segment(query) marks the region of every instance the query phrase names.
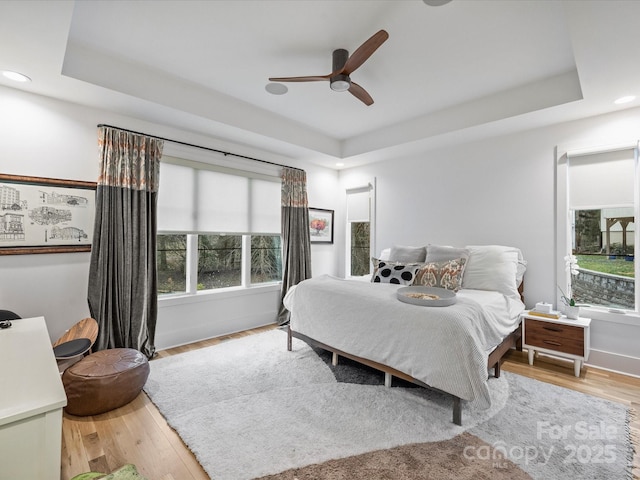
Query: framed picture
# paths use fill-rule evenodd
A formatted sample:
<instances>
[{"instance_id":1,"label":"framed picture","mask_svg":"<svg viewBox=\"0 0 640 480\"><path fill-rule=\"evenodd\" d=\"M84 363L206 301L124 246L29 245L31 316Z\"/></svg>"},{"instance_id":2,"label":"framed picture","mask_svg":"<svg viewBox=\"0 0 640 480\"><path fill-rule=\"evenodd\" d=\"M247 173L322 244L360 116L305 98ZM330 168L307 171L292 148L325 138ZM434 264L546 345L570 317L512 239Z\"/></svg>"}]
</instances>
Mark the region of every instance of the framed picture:
<instances>
[{"instance_id":1,"label":"framed picture","mask_svg":"<svg viewBox=\"0 0 640 480\"><path fill-rule=\"evenodd\" d=\"M333 227L334 211L325 209L309 208L309 221L310 237L311 243L326 243L333 244L333 235L334 229Z\"/></svg>"},{"instance_id":2,"label":"framed picture","mask_svg":"<svg viewBox=\"0 0 640 480\"><path fill-rule=\"evenodd\" d=\"M47 253L86 252L91 250L95 209L95 199L96 183L92 182L35 177L0 174L0 255Z\"/></svg>"}]
</instances>

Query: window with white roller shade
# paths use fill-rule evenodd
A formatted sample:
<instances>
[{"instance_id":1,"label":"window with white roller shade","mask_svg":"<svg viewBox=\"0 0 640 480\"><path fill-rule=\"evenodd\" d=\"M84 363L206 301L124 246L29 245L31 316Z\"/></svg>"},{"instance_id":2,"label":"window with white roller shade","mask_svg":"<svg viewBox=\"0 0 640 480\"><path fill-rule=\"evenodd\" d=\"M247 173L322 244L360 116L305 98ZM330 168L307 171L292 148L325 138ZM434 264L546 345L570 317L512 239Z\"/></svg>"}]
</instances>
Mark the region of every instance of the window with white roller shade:
<instances>
[{"instance_id":1,"label":"window with white roller shade","mask_svg":"<svg viewBox=\"0 0 640 480\"><path fill-rule=\"evenodd\" d=\"M566 231L566 247L558 249L560 270L567 262L577 261L577 267L568 267L558 275L560 288L563 296L587 309L593 309L597 312L637 312L637 300L640 296L635 276L638 271L635 260L635 253L639 238L635 222L639 211L638 196L637 149L633 146L621 146L603 150L567 152L564 159L560 158L558 165L558 204L566 207L566 216L560 211L558 217L558 232ZM562 309L564 304L560 300L557 308Z\"/></svg>"},{"instance_id":2,"label":"window with white roller shade","mask_svg":"<svg viewBox=\"0 0 640 480\"><path fill-rule=\"evenodd\" d=\"M229 173L229 168L219 172L207 165L200 169L192 166L163 162L160 171L160 186L158 196L158 230L166 232L204 232L233 234L258 234L273 235L280 234L280 179L261 178L257 175L237 173Z\"/></svg>"},{"instance_id":3,"label":"window with white roller shade","mask_svg":"<svg viewBox=\"0 0 640 480\"><path fill-rule=\"evenodd\" d=\"M348 189L346 191L346 228L347 232L346 245L346 271L348 276L361 276L370 273L370 265L372 230L372 208L373 186L369 184L364 186Z\"/></svg>"},{"instance_id":4,"label":"window with white roller shade","mask_svg":"<svg viewBox=\"0 0 640 480\"><path fill-rule=\"evenodd\" d=\"M198 291L261 284L281 281L281 219L281 181L279 177L260 173L239 171L228 167L207 164L170 157L162 157L158 198L158 291L162 294L194 294Z\"/></svg>"}]
</instances>

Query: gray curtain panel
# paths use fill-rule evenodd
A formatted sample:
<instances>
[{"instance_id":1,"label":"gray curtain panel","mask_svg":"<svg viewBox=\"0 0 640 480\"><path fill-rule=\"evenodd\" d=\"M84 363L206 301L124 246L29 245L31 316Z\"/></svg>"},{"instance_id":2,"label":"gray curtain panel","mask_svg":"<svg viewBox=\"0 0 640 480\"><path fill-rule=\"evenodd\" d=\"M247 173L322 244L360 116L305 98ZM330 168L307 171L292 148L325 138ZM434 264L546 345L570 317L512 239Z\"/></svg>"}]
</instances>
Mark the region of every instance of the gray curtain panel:
<instances>
[{"instance_id":1,"label":"gray curtain panel","mask_svg":"<svg viewBox=\"0 0 640 480\"><path fill-rule=\"evenodd\" d=\"M88 290L88 300L91 316L99 322L99 332L95 347L99 350L110 348L135 348L150 358L155 354L154 340L157 314L156 227L157 190L159 181L159 166L163 141L108 127L99 127L100 171L96 196L96 214L91 256Z\"/></svg>"},{"instance_id":2,"label":"gray curtain panel","mask_svg":"<svg viewBox=\"0 0 640 480\"><path fill-rule=\"evenodd\" d=\"M281 208L283 263L283 276L278 323L282 325L289 322L289 313L282 302L289 288L306 279L311 277L311 265L309 219L305 171L284 167L282 174L282 204Z\"/></svg>"}]
</instances>

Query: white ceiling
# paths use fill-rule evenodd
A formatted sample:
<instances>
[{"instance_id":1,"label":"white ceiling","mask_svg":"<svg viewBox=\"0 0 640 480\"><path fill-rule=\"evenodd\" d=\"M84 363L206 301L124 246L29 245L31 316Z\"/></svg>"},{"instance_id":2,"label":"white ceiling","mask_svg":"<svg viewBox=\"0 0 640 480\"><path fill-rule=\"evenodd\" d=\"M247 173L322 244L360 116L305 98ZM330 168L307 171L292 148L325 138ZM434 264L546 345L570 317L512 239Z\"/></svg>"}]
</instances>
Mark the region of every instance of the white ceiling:
<instances>
[{"instance_id":1,"label":"white ceiling","mask_svg":"<svg viewBox=\"0 0 640 480\"><path fill-rule=\"evenodd\" d=\"M347 167L418 152L436 146L560 122L640 105L639 101L620 107L611 102L620 95L640 94L639 36L636 23L640 15L640 1L453 0L444 6L432 7L419 0L339 0L85 1L4 1L0 2L0 69L18 70L34 79L31 83L16 85L2 77L0 84L108 110L331 167L341 160ZM288 83L289 93L277 97L264 90L270 76L328 75L334 48L354 50L380 28L389 32L389 38L351 77L371 94L376 103L367 107L350 94L330 91L328 82Z\"/></svg>"}]
</instances>

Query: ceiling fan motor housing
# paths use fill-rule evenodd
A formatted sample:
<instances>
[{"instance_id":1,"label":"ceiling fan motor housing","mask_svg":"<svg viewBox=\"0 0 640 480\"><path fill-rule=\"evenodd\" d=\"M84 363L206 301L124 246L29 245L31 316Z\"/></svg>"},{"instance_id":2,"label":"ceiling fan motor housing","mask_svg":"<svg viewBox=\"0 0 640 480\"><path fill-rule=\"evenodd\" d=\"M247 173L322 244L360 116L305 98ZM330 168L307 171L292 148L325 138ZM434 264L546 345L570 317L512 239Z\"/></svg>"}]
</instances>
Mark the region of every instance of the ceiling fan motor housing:
<instances>
[{"instance_id":1,"label":"ceiling fan motor housing","mask_svg":"<svg viewBox=\"0 0 640 480\"><path fill-rule=\"evenodd\" d=\"M335 91L346 91L350 88L351 84L349 75L343 74L339 74L330 78L330 88ZM342 49L337 49L333 51L333 72L340 71L343 69L349 56L348 50Z\"/></svg>"}]
</instances>

